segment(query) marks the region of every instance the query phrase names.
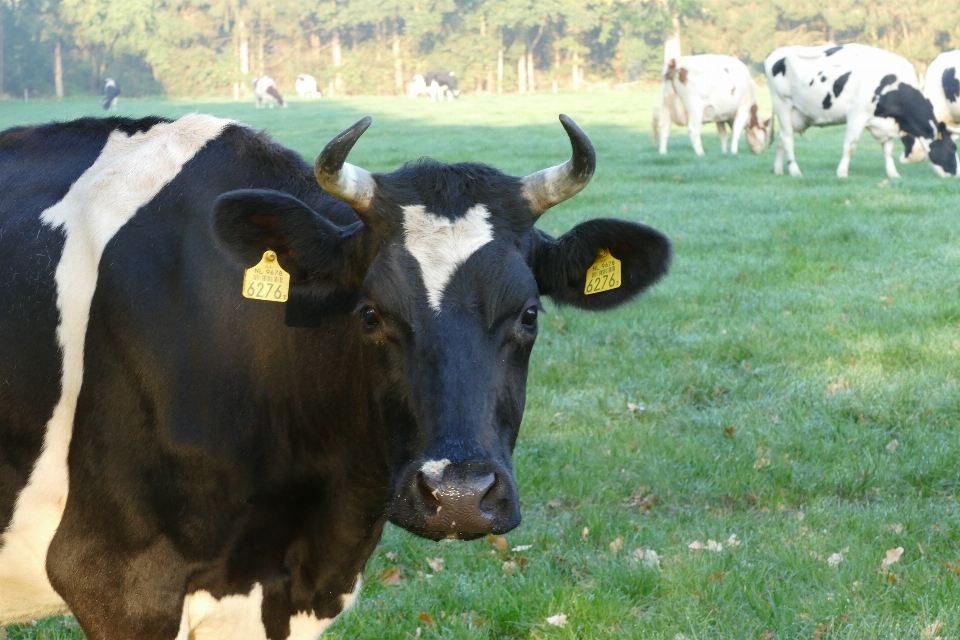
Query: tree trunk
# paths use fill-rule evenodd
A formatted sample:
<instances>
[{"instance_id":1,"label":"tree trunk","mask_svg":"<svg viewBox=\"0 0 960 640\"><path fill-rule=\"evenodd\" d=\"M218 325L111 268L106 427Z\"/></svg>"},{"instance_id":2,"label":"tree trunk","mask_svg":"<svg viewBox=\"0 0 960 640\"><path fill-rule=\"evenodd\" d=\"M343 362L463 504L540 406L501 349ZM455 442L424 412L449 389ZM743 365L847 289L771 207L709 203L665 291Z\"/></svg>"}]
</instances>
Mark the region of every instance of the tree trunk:
<instances>
[{"instance_id":1,"label":"tree trunk","mask_svg":"<svg viewBox=\"0 0 960 640\"><path fill-rule=\"evenodd\" d=\"M311 46L314 60L318 63L321 62L321 40L319 34L315 33L311 33L310 38Z\"/></svg>"},{"instance_id":2,"label":"tree trunk","mask_svg":"<svg viewBox=\"0 0 960 640\"><path fill-rule=\"evenodd\" d=\"M58 40L55 45L54 58L55 91L57 99L61 99L64 97L63 82L62 53L62 49L61 42Z\"/></svg>"},{"instance_id":3,"label":"tree trunk","mask_svg":"<svg viewBox=\"0 0 960 640\"><path fill-rule=\"evenodd\" d=\"M244 22L241 20L238 24L238 33L239 45L238 49L239 63L239 70L241 75L245 76L249 75L250 70L249 57L249 40L248 31Z\"/></svg>"},{"instance_id":4,"label":"tree trunk","mask_svg":"<svg viewBox=\"0 0 960 640\"><path fill-rule=\"evenodd\" d=\"M518 93L525 93L527 88L526 75L526 51L523 51L518 58Z\"/></svg>"},{"instance_id":5,"label":"tree trunk","mask_svg":"<svg viewBox=\"0 0 960 640\"><path fill-rule=\"evenodd\" d=\"M498 29L499 33L499 43L497 67L497 93L502 95L503 89L503 72L504 58L503 35L503 31L502 27Z\"/></svg>"},{"instance_id":6,"label":"tree trunk","mask_svg":"<svg viewBox=\"0 0 960 640\"><path fill-rule=\"evenodd\" d=\"M403 89L403 65L401 55L399 28L398 21L395 20L393 26L393 47L394 65L395 83L396 89L402 91Z\"/></svg>"},{"instance_id":7,"label":"tree trunk","mask_svg":"<svg viewBox=\"0 0 960 640\"><path fill-rule=\"evenodd\" d=\"M265 37L263 20L262 18L257 21L257 72L259 76L265 75Z\"/></svg>"},{"instance_id":8,"label":"tree trunk","mask_svg":"<svg viewBox=\"0 0 960 640\"><path fill-rule=\"evenodd\" d=\"M340 68L342 64L342 56L340 32L339 28L333 28L332 55L332 60L335 71L334 88L336 92L342 91L342 77Z\"/></svg>"},{"instance_id":9,"label":"tree trunk","mask_svg":"<svg viewBox=\"0 0 960 640\"><path fill-rule=\"evenodd\" d=\"M91 59L91 66L90 89L95 94L99 94L100 90L98 76L99 67L96 52L94 45L91 45L91 51L90 55Z\"/></svg>"},{"instance_id":10,"label":"tree trunk","mask_svg":"<svg viewBox=\"0 0 960 640\"><path fill-rule=\"evenodd\" d=\"M579 53L574 53L573 57L572 74L572 83L574 91L580 91L580 71L579 64L580 58Z\"/></svg>"},{"instance_id":11,"label":"tree trunk","mask_svg":"<svg viewBox=\"0 0 960 640\"><path fill-rule=\"evenodd\" d=\"M528 50L526 57L527 75L528 91L532 93L535 91L534 64L533 50Z\"/></svg>"}]
</instances>

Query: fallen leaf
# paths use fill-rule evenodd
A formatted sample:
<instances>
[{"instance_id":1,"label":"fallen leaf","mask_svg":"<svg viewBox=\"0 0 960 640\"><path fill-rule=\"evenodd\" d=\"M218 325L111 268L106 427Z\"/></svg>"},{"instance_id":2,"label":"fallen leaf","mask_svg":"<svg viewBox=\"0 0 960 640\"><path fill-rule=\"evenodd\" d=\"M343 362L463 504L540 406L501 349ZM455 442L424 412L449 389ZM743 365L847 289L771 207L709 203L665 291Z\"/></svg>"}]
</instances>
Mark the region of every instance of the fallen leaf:
<instances>
[{"instance_id":1,"label":"fallen leaf","mask_svg":"<svg viewBox=\"0 0 960 640\"><path fill-rule=\"evenodd\" d=\"M736 432L736 428L731 426L732 427L729 427L723 428L723 432L727 438L732 439L734 436Z\"/></svg>"},{"instance_id":2,"label":"fallen leaf","mask_svg":"<svg viewBox=\"0 0 960 640\"><path fill-rule=\"evenodd\" d=\"M588 527L584 527L581 533L582 538L585 539L589 536L589 529Z\"/></svg>"},{"instance_id":3,"label":"fallen leaf","mask_svg":"<svg viewBox=\"0 0 960 640\"><path fill-rule=\"evenodd\" d=\"M844 559L842 554L835 552L828 557L827 560L828 565L832 567L837 567Z\"/></svg>"},{"instance_id":4,"label":"fallen leaf","mask_svg":"<svg viewBox=\"0 0 960 640\"><path fill-rule=\"evenodd\" d=\"M426 560L427 564L436 572L439 572L443 570L445 561L444 558L431 558L427 557Z\"/></svg>"},{"instance_id":5,"label":"fallen leaf","mask_svg":"<svg viewBox=\"0 0 960 640\"><path fill-rule=\"evenodd\" d=\"M495 546L501 551L506 551L508 548L508 544L506 538L501 536L496 538L494 542Z\"/></svg>"},{"instance_id":6,"label":"fallen leaf","mask_svg":"<svg viewBox=\"0 0 960 640\"><path fill-rule=\"evenodd\" d=\"M887 574L886 579L889 584L895 584L899 581L898 580L897 576L893 573L892 572Z\"/></svg>"},{"instance_id":7,"label":"fallen leaf","mask_svg":"<svg viewBox=\"0 0 960 640\"><path fill-rule=\"evenodd\" d=\"M434 621L433 617L424 612L418 614L418 618L422 621L429 627L433 626Z\"/></svg>"},{"instance_id":8,"label":"fallen leaf","mask_svg":"<svg viewBox=\"0 0 960 640\"><path fill-rule=\"evenodd\" d=\"M386 570L378 576L378 580L385 586L395 586L401 584L401 569L397 567L393 567Z\"/></svg>"},{"instance_id":9,"label":"fallen leaf","mask_svg":"<svg viewBox=\"0 0 960 640\"><path fill-rule=\"evenodd\" d=\"M827 388L828 392L832 395L836 394L839 391L843 391L848 388L848 384L845 378L841 377L837 383L832 383L828 384Z\"/></svg>"},{"instance_id":10,"label":"fallen leaf","mask_svg":"<svg viewBox=\"0 0 960 640\"><path fill-rule=\"evenodd\" d=\"M545 618L547 623L553 626L561 627L565 627L567 623L567 615L562 613L556 615Z\"/></svg>"},{"instance_id":11,"label":"fallen leaf","mask_svg":"<svg viewBox=\"0 0 960 640\"><path fill-rule=\"evenodd\" d=\"M546 503L546 507L551 509L556 508L560 508L563 504L561 500L559 499L552 499Z\"/></svg>"},{"instance_id":12,"label":"fallen leaf","mask_svg":"<svg viewBox=\"0 0 960 640\"><path fill-rule=\"evenodd\" d=\"M516 546L511 549L512 552L519 552L526 551L532 548L533 546L532 544L529 544L525 545L520 545Z\"/></svg>"},{"instance_id":13,"label":"fallen leaf","mask_svg":"<svg viewBox=\"0 0 960 640\"><path fill-rule=\"evenodd\" d=\"M897 563L900 559L904 551L904 547L897 547L897 548L886 550L886 557L881 561L880 571L884 570L891 565Z\"/></svg>"},{"instance_id":14,"label":"fallen leaf","mask_svg":"<svg viewBox=\"0 0 960 640\"><path fill-rule=\"evenodd\" d=\"M757 640L773 640L775 636L771 631L768 630L764 632L757 635Z\"/></svg>"},{"instance_id":15,"label":"fallen leaf","mask_svg":"<svg viewBox=\"0 0 960 640\"><path fill-rule=\"evenodd\" d=\"M892 453L896 452L900 444L896 438L894 438L885 447L888 452L892 454Z\"/></svg>"},{"instance_id":16,"label":"fallen leaf","mask_svg":"<svg viewBox=\"0 0 960 640\"><path fill-rule=\"evenodd\" d=\"M731 534L731 536L726 540L725 544L730 547L740 546L741 542L740 540L737 540L737 534Z\"/></svg>"},{"instance_id":17,"label":"fallen leaf","mask_svg":"<svg viewBox=\"0 0 960 640\"><path fill-rule=\"evenodd\" d=\"M615 555L622 549L624 542L623 536L618 536L615 540L610 543L609 546L611 553Z\"/></svg>"},{"instance_id":18,"label":"fallen leaf","mask_svg":"<svg viewBox=\"0 0 960 640\"><path fill-rule=\"evenodd\" d=\"M513 575L518 569L517 564L513 561L505 561L502 566L502 570L505 575Z\"/></svg>"},{"instance_id":19,"label":"fallen leaf","mask_svg":"<svg viewBox=\"0 0 960 640\"><path fill-rule=\"evenodd\" d=\"M893 523L885 526L888 529L899 535L903 532L903 525L900 523Z\"/></svg>"},{"instance_id":20,"label":"fallen leaf","mask_svg":"<svg viewBox=\"0 0 960 640\"><path fill-rule=\"evenodd\" d=\"M688 548L693 551L698 552L702 550L704 546L700 541L696 540L688 544Z\"/></svg>"},{"instance_id":21,"label":"fallen leaf","mask_svg":"<svg viewBox=\"0 0 960 640\"><path fill-rule=\"evenodd\" d=\"M833 624L829 622L825 622L817 625L813 633L813 638L818 639L826 636L830 631Z\"/></svg>"},{"instance_id":22,"label":"fallen leaf","mask_svg":"<svg viewBox=\"0 0 960 640\"><path fill-rule=\"evenodd\" d=\"M893 298L892 298L888 296L882 296L878 299L882 302L887 303L889 304L893 302Z\"/></svg>"},{"instance_id":23,"label":"fallen leaf","mask_svg":"<svg viewBox=\"0 0 960 640\"><path fill-rule=\"evenodd\" d=\"M645 411L645 407L644 403L636 403L628 402L627 405L628 410L632 413L641 412Z\"/></svg>"},{"instance_id":24,"label":"fallen leaf","mask_svg":"<svg viewBox=\"0 0 960 640\"><path fill-rule=\"evenodd\" d=\"M392 551L388 551L385 555L386 558L391 561L396 561L398 557L396 553Z\"/></svg>"},{"instance_id":25,"label":"fallen leaf","mask_svg":"<svg viewBox=\"0 0 960 640\"><path fill-rule=\"evenodd\" d=\"M942 630L944 626L942 620L937 620L923 628L921 635L921 640L933 640Z\"/></svg>"},{"instance_id":26,"label":"fallen leaf","mask_svg":"<svg viewBox=\"0 0 960 640\"><path fill-rule=\"evenodd\" d=\"M756 449L756 459L752 469L757 470L763 468L771 466L771 449L766 447L761 446Z\"/></svg>"},{"instance_id":27,"label":"fallen leaf","mask_svg":"<svg viewBox=\"0 0 960 640\"><path fill-rule=\"evenodd\" d=\"M722 580L725 575L725 572L719 572L712 575L707 578L707 582L710 583L717 581Z\"/></svg>"},{"instance_id":28,"label":"fallen leaf","mask_svg":"<svg viewBox=\"0 0 960 640\"><path fill-rule=\"evenodd\" d=\"M721 552L723 548L722 544L715 541L709 538L707 544L707 549L717 553Z\"/></svg>"},{"instance_id":29,"label":"fallen leaf","mask_svg":"<svg viewBox=\"0 0 960 640\"><path fill-rule=\"evenodd\" d=\"M883 188L887 187L890 183L889 179L884 179L878 183L878 187Z\"/></svg>"}]
</instances>

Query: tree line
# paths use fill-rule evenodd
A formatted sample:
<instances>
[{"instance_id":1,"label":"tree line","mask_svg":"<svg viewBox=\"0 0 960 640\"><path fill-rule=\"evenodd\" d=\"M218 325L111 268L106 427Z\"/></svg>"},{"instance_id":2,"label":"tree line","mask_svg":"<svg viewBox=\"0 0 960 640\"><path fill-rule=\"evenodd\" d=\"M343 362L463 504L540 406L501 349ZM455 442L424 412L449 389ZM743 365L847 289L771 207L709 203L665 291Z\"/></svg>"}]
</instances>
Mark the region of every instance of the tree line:
<instances>
[{"instance_id":1,"label":"tree line","mask_svg":"<svg viewBox=\"0 0 960 640\"><path fill-rule=\"evenodd\" d=\"M804 0L776 0L758 3L753 0L0 0L0 97L50 97L99 92L105 76L121 79L124 95L225 96L248 93L251 78L270 74L284 91L291 92L297 73L313 74L325 94L401 95L413 74L435 69L452 70L458 75L461 91L528 92L558 88L575 90L656 78L662 64L664 40L679 32L684 53L725 53L738 56L759 72L759 64L769 51L780 45L854 41L889 48L915 62L921 70L940 51L960 47L960 2L943 0L837 0L827 3Z\"/></svg>"}]
</instances>

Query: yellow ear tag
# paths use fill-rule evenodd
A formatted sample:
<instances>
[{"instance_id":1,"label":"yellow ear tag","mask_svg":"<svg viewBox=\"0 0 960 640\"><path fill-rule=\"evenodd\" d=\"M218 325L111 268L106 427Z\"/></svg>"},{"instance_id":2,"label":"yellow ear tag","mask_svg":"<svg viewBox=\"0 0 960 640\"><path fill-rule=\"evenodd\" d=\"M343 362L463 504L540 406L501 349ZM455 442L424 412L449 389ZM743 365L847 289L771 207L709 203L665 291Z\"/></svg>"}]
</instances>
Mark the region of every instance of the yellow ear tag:
<instances>
[{"instance_id":1,"label":"yellow ear tag","mask_svg":"<svg viewBox=\"0 0 960 640\"><path fill-rule=\"evenodd\" d=\"M613 257L607 249L601 249L596 260L587 272L584 294L589 295L620 288L622 282L621 267L621 261Z\"/></svg>"},{"instance_id":2,"label":"yellow ear tag","mask_svg":"<svg viewBox=\"0 0 960 640\"><path fill-rule=\"evenodd\" d=\"M268 249L263 255L261 260L257 265L245 270L243 285L243 296L250 299L278 302L286 302L288 298L290 279L290 275L278 264L276 252Z\"/></svg>"}]
</instances>

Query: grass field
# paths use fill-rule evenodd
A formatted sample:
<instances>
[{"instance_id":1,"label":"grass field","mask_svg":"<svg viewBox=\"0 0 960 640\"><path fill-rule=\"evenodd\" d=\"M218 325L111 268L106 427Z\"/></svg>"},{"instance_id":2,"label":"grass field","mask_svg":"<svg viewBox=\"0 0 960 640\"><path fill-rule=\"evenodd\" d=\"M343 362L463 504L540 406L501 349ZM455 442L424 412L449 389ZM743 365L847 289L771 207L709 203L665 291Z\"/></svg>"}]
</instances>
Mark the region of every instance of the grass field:
<instances>
[{"instance_id":1,"label":"grass field","mask_svg":"<svg viewBox=\"0 0 960 640\"><path fill-rule=\"evenodd\" d=\"M294 102L287 110L257 111L249 104L121 100L121 115L212 113L244 120L312 159L330 137L366 113L375 118L350 160L381 172L426 154L444 161L479 160L520 176L563 160L570 149L556 115L566 111L588 131L598 150L597 178L581 195L549 212L539 226L558 233L587 218L617 216L648 223L672 237L676 252L670 276L637 303L608 314L590 314L549 305L533 358L525 419L515 458L525 521L502 542L431 543L390 526L368 566L360 604L330 629L330 638L619 638L711 639L960 637L960 387L957 380L960 330L960 182L937 179L926 163L901 167L902 180L886 181L880 147L865 135L847 180L836 179L843 129L813 130L796 142L803 179L771 175L773 154L722 156L712 125L705 136L706 158L695 158L685 132L675 128L668 157L653 149L648 125L655 93L648 91L462 98L453 105L371 98ZM98 113L95 101L55 103L0 103L0 127ZM59 619L6 630L8 638L79 638L81 633ZM880 569L887 551L901 547L900 561ZM722 550L691 550L690 543L722 542ZM550 625L547 617L566 614L566 626ZM426 559L444 559L441 571Z\"/></svg>"}]
</instances>

